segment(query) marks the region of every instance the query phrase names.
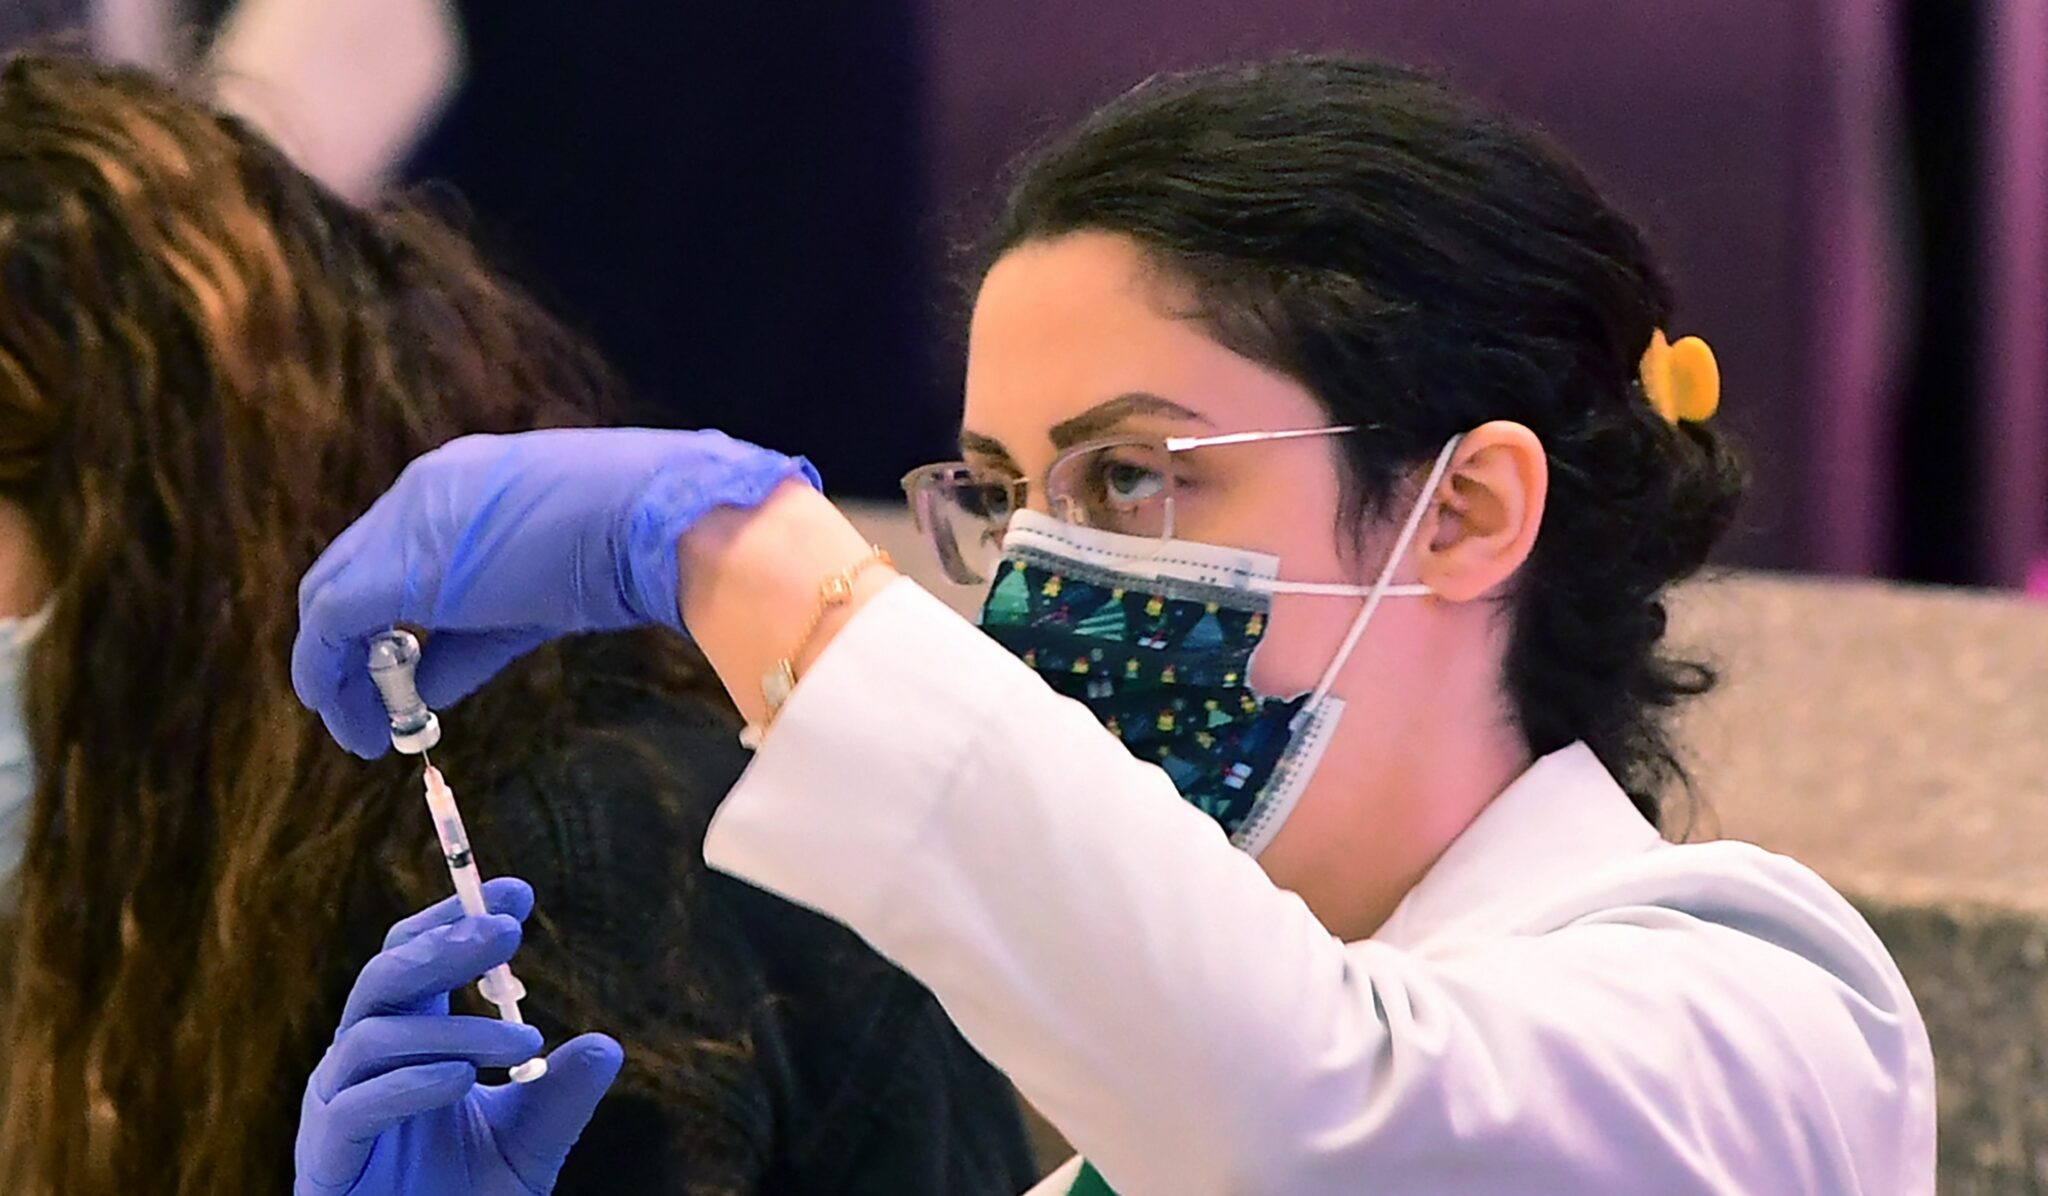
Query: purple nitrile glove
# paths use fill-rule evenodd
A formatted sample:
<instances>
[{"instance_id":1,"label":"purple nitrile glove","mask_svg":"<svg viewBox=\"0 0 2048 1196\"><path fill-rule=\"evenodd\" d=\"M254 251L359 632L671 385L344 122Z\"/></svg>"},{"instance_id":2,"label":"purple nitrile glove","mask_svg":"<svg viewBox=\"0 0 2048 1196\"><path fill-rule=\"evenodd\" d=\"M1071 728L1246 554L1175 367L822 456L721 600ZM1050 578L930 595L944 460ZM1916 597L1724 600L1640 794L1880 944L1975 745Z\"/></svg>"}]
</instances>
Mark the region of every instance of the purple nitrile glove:
<instances>
[{"instance_id":1,"label":"purple nitrile glove","mask_svg":"<svg viewBox=\"0 0 2048 1196\"><path fill-rule=\"evenodd\" d=\"M339 536L309 571L299 590L300 625L291 660L295 690L346 749L375 758L389 748L387 720L367 673L367 638L402 622L433 633L416 683L428 706L442 706L476 689L511 661L558 635L653 624L679 628L677 539L705 515L721 506L753 508L793 477L820 484L809 463L710 432L621 429L566 429L458 439L415 460L366 514Z\"/></svg>"},{"instance_id":2,"label":"purple nitrile glove","mask_svg":"<svg viewBox=\"0 0 2048 1196\"><path fill-rule=\"evenodd\" d=\"M619 1071L623 1058L619 1043L602 1034L579 1035L550 1054L547 1073L530 1084L478 1085L477 1067L520 1064L540 1049L541 1035L530 1027L482 1017L450 1016L448 994L513 956L520 940L520 923L533 907L533 891L521 880L497 877L483 887L489 916L466 917L453 897L396 924L350 993L334 1042L308 1080L295 1147L295 1196L542 1196L551 1191L571 1148Z\"/></svg>"}]
</instances>

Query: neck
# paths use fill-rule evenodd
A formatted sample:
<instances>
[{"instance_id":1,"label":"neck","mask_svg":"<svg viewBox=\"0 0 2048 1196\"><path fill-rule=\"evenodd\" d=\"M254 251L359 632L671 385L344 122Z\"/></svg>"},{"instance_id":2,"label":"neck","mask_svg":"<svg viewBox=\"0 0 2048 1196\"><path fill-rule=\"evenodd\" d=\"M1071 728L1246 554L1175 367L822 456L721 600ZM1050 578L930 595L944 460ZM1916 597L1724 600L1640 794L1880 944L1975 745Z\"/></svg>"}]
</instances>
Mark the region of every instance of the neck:
<instances>
[{"instance_id":1,"label":"neck","mask_svg":"<svg viewBox=\"0 0 2048 1196\"><path fill-rule=\"evenodd\" d=\"M1473 719L1470 710L1500 710L1497 665L1485 667L1468 670L1446 667L1429 702L1416 704L1398 724L1366 725L1355 709L1347 712L1295 812L1259 860L1277 883L1299 894L1333 934L1347 942L1370 938L1472 820L1533 763L1520 731L1506 718Z\"/></svg>"}]
</instances>

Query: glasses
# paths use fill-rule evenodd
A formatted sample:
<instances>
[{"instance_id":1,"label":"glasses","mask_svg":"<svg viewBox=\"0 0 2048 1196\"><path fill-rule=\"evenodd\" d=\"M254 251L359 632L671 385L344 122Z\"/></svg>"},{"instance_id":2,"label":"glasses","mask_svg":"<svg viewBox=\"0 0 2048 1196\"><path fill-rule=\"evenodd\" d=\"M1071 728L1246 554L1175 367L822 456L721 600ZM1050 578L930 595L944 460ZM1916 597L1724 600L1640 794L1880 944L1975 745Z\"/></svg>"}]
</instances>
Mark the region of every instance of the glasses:
<instances>
[{"instance_id":1,"label":"glasses","mask_svg":"<svg viewBox=\"0 0 2048 1196\"><path fill-rule=\"evenodd\" d=\"M1124 437L1087 442L1067 449L1054 459L1042 483L1047 510L1061 522L1134 536L1165 539L1175 535L1176 498L1182 486L1175 458L1192 450L1340 435L1358 430L1354 424L1310 429L1234 433L1199 437ZM912 470L901 482L918 527L928 537L948 578L961 585L985 584L1000 557L1002 539L1012 516L1028 505L1028 481L963 462L946 462Z\"/></svg>"}]
</instances>

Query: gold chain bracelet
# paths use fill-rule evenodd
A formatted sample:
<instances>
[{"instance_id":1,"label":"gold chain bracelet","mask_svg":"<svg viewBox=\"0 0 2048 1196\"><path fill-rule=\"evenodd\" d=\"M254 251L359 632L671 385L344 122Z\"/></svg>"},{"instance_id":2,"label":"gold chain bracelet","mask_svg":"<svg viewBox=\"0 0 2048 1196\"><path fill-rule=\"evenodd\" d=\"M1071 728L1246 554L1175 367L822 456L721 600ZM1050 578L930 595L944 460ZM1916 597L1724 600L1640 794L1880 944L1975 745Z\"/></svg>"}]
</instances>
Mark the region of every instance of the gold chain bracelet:
<instances>
[{"instance_id":1,"label":"gold chain bracelet","mask_svg":"<svg viewBox=\"0 0 2048 1196\"><path fill-rule=\"evenodd\" d=\"M818 587L818 601L806 626L790 653L780 658L761 676L761 692L766 711L760 721L746 726L740 734L740 744L751 750L758 750L774 720L794 690L797 682L796 661L804 655L825 619L834 610L852 600L856 581L865 571L877 565L894 566L892 556L879 545L871 545L871 553L849 567L823 580Z\"/></svg>"}]
</instances>

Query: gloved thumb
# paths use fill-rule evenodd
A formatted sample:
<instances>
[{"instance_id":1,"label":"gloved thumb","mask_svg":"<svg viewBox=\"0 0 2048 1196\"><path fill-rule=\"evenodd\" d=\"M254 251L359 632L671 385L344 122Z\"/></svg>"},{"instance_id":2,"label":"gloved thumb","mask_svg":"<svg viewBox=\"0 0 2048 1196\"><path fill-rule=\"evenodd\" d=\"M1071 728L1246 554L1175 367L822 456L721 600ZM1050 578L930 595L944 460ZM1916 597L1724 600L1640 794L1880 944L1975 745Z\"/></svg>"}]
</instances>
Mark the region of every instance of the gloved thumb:
<instances>
[{"instance_id":1,"label":"gloved thumb","mask_svg":"<svg viewBox=\"0 0 2048 1196\"><path fill-rule=\"evenodd\" d=\"M488 1091L486 1114L508 1165L530 1191L544 1194L552 1188L569 1153L623 1064L623 1051L619 1043L607 1035L592 1032L570 1040L549 1055L547 1075L529 1084L509 1085Z\"/></svg>"}]
</instances>

